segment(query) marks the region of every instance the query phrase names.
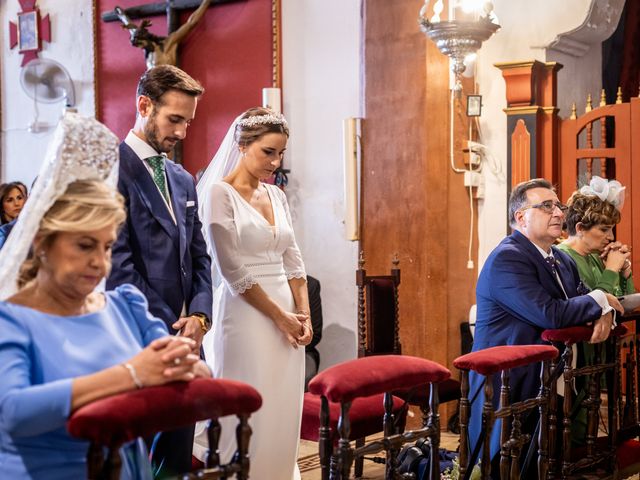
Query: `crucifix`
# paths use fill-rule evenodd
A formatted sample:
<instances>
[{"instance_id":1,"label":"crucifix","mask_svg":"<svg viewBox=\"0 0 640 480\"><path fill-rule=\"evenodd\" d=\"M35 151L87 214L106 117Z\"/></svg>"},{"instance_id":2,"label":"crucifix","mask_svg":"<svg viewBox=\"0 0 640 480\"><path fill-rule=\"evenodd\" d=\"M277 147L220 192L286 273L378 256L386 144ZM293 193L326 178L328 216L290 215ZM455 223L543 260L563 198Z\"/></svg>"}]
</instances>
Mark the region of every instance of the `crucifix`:
<instances>
[{"instance_id":1,"label":"crucifix","mask_svg":"<svg viewBox=\"0 0 640 480\"><path fill-rule=\"evenodd\" d=\"M156 65L165 64L178 65L178 47L180 43L195 27L204 15L208 7L213 5L233 2L239 0L167 0L164 2L154 3L123 9L117 6L113 11L102 13L102 20L106 22L120 21L126 29L130 30L131 44L144 50L147 68L151 68ZM147 31L152 22L145 19L138 26L131 20L157 15L167 15L167 36L159 36ZM197 8L191 15L185 24L180 25L179 20L180 11L193 9Z\"/></svg>"}]
</instances>

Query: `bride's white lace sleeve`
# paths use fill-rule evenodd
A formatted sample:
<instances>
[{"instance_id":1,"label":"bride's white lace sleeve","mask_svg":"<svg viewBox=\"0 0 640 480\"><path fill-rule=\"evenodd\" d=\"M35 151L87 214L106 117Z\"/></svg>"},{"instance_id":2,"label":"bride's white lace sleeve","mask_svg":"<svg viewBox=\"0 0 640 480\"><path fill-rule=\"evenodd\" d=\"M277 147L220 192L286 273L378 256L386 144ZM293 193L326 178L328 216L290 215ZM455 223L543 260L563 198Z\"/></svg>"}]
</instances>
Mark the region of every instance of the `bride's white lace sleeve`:
<instances>
[{"instance_id":1,"label":"bride's white lace sleeve","mask_svg":"<svg viewBox=\"0 0 640 480\"><path fill-rule=\"evenodd\" d=\"M243 293L254 285L258 283L239 259L237 230L234 222L233 209L228 191L221 184L212 184L206 202L203 206L203 214L202 222L206 230L206 240L212 251L212 260L215 264L213 275L219 274L234 296ZM214 277L214 285L218 283Z\"/></svg>"},{"instance_id":2,"label":"bride's white lace sleeve","mask_svg":"<svg viewBox=\"0 0 640 480\"><path fill-rule=\"evenodd\" d=\"M294 234L293 240L283 253L283 264L287 279L298 278L306 278L305 266L298 246ZM273 187L277 192L285 211L287 220L290 227L293 233L293 227L289 208L285 193L279 187Z\"/></svg>"}]
</instances>

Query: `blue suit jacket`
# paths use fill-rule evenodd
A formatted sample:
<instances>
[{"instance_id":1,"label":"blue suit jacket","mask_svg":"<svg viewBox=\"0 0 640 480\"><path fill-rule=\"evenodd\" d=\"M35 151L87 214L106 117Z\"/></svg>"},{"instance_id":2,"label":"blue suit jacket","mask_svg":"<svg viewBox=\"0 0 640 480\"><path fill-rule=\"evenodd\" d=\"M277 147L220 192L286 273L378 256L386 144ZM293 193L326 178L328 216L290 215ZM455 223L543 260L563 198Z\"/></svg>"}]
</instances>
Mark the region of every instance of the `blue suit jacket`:
<instances>
[{"instance_id":1,"label":"blue suit jacket","mask_svg":"<svg viewBox=\"0 0 640 480\"><path fill-rule=\"evenodd\" d=\"M187 314L201 312L211 318L212 302L212 289L210 271L210 259L206 252L206 246L201 230L194 179L182 167L168 160L164 164L176 223L174 223L160 193L146 167L130 147L123 142L120 146L120 160L118 189L125 198L128 216L113 248L113 264L111 273L107 281L107 290L128 282L139 288L148 299L150 312L163 320L172 332L171 326L181 314L182 306L186 305Z\"/></svg>"},{"instance_id":2,"label":"blue suit jacket","mask_svg":"<svg viewBox=\"0 0 640 480\"><path fill-rule=\"evenodd\" d=\"M479 277L476 290L477 316L473 347L473 351L504 345L544 344L541 338L542 331L584 324L597 319L602 315L602 309L594 299L585 294L574 261L564 252L552 247L559 275L568 297L566 298L549 265L534 245L520 232L516 231L497 246L486 261ZM535 395L539 388L540 364L511 370L510 375L511 403ZM471 400L479 392L472 406L472 415L470 425L470 442L472 450L480 433L482 405L484 398L482 388L483 377L470 372L470 396ZM499 422L493 427L491 447L492 456L499 453ZM499 375L494 376L494 406L498 406L499 392Z\"/></svg>"}]
</instances>

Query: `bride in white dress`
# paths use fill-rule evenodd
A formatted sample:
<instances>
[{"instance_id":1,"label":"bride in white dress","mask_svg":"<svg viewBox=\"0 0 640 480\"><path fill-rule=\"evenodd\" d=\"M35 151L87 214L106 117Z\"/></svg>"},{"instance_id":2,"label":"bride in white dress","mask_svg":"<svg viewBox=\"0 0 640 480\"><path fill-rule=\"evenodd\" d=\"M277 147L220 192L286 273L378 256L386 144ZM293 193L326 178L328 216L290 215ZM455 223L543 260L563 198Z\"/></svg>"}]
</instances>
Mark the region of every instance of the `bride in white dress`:
<instances>
[{"instance_id":1,"label":"bride in white dress","mask_svg":"<svg viewBox=\"0 0 640 480\"><path fill-rule=\"evenodd\" d=\"M251 417L250 422L253 431L250 443L251 478L263 480L293 480L301 478L296 463L300 428L304 383L304 346L311 341L312 333L304 265L295 239L285 195L277 186L262 183L280 164L288 138L288 127L283 116L263 108L255 108L247 111L234 121L219 150L198 185L200 216L212 261L214 292L212 328L203 341L206 360L213 370L214 377L240 380L253 386L261 393L263 400L262 408ZM221 461L229 461L235 449L235 421L222 419ZM194 455L204 461L208 447L206 433L200 424L196 429Z\"/></svg>"}]
</instances>

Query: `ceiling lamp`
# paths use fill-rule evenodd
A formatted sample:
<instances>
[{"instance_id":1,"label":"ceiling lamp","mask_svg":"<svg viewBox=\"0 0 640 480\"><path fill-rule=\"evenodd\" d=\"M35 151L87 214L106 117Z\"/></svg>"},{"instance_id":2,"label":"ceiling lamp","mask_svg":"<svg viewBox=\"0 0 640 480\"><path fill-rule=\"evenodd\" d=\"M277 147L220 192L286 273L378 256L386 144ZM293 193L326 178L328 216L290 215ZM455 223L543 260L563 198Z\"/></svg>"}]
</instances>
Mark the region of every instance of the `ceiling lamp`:
<instances>
[{"instance_id":1,"label":"ceiling lamp","mask_svg":"<svg viewBox=\"0 0 640 480\"><path fill-rule=\"evenodd\" d=\"M433 14L429 20L427 12L430 0L425 0L425 4L420 11L419 23L423 32L434 42L440 51L451 58L451 69L455 77L455 83L454 90L458 92L462 90L461 77L466 68L465 59L479 50L483 42L490 38L500 27L498 20L493 11L493 2L483 0L448 0L449 10L446 20L441 20L440 16L444 8L444 0L438 0L434 3Z\"/></svg>"}]
</instances>

